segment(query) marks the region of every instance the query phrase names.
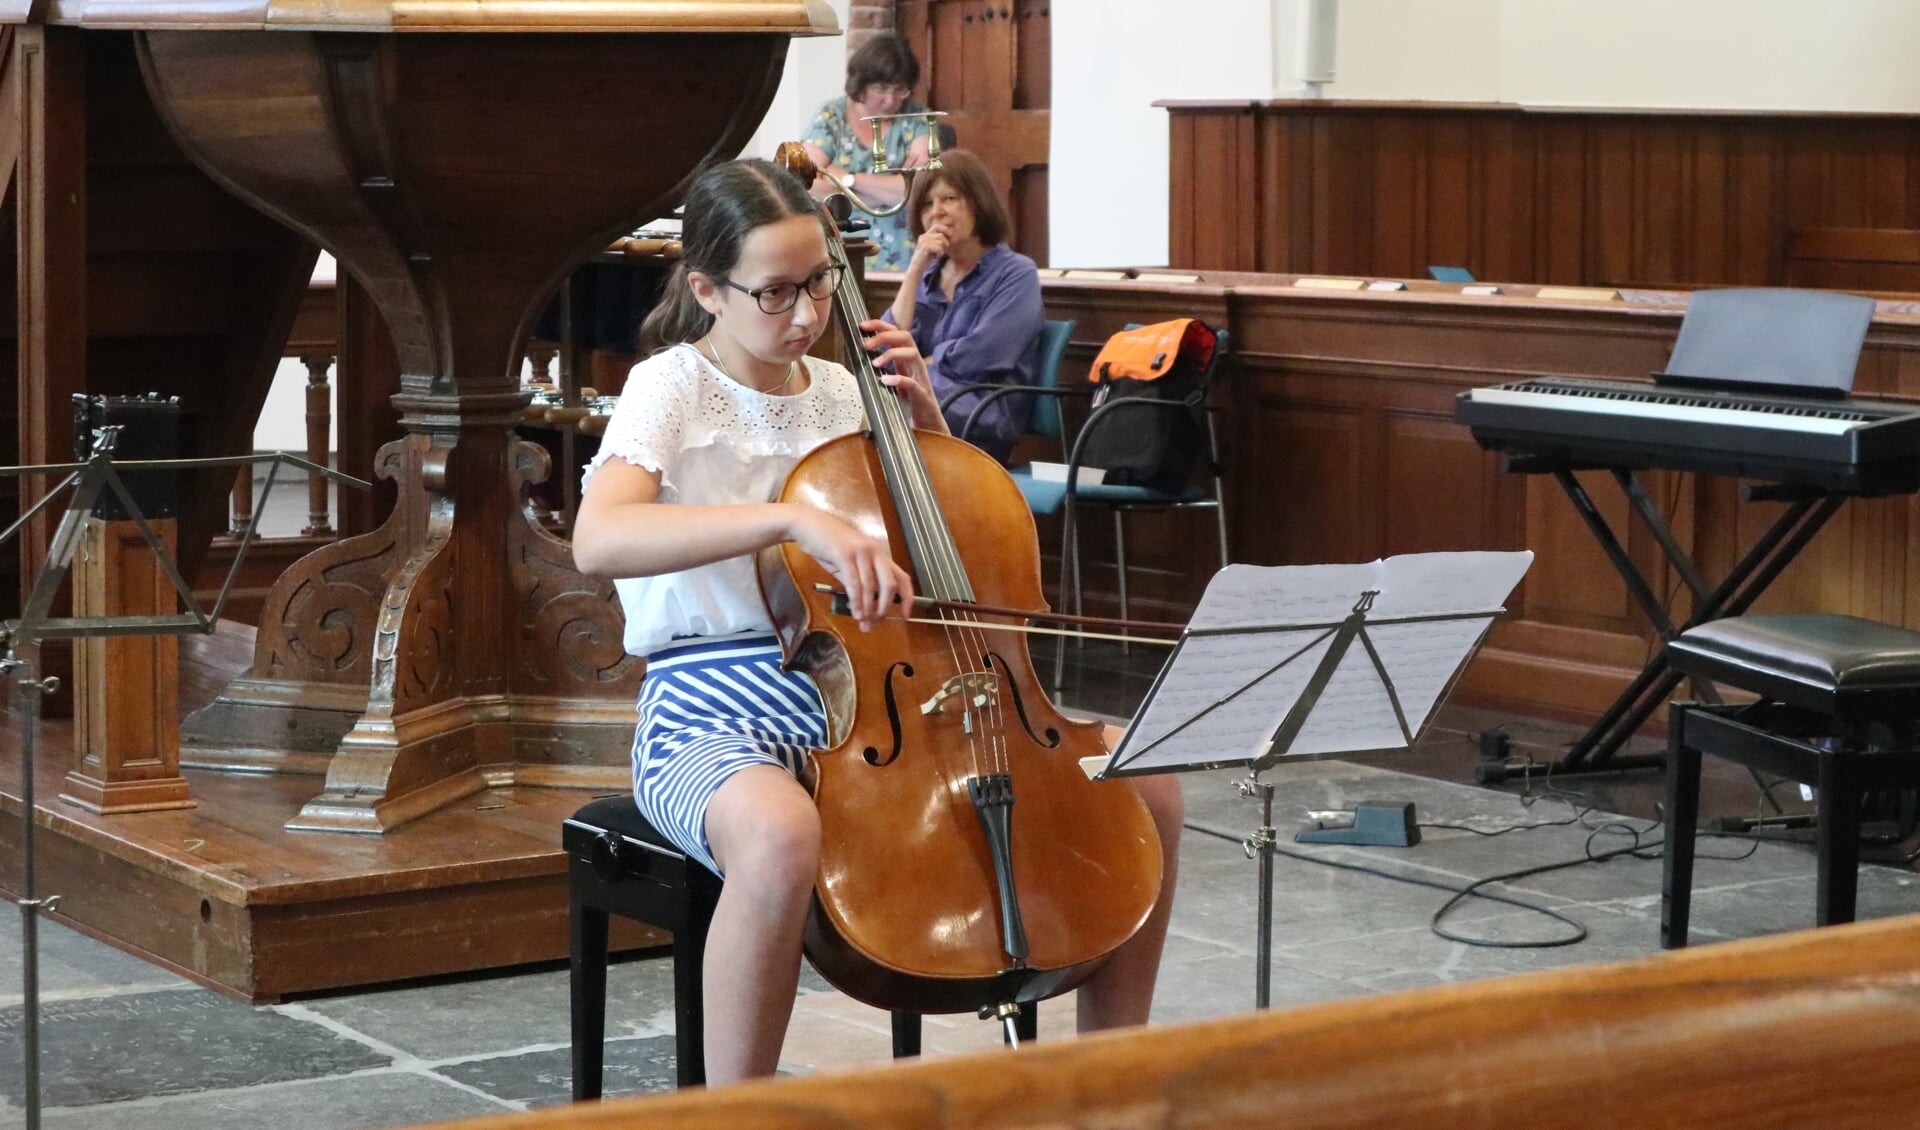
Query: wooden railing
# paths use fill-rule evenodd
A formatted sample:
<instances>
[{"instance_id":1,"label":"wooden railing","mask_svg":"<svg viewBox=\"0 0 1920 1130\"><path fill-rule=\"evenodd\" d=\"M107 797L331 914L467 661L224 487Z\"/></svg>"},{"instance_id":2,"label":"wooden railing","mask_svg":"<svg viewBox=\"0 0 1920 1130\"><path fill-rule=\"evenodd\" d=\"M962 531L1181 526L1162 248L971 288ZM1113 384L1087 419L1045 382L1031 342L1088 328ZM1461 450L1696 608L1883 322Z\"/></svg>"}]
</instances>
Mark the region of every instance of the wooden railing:
<instances>
[{"instance_id":1,"label":"wooden railing","mask_svg":"<svg viewBox=\"0 0 1920 1130\"><path fill-rule=\"evenodd\" d=\"M1849 1130L1912 1124L1920 1115L1920 916L1696 948L1637 961L1569 969L939 1060L447 1124L465 1130L728 1130L740 1126L890 1130L957 1128L1355 1128L1434 1126L1486 1129L1555 1127L1819 1128Z\"/></svg>"}]
</instances>

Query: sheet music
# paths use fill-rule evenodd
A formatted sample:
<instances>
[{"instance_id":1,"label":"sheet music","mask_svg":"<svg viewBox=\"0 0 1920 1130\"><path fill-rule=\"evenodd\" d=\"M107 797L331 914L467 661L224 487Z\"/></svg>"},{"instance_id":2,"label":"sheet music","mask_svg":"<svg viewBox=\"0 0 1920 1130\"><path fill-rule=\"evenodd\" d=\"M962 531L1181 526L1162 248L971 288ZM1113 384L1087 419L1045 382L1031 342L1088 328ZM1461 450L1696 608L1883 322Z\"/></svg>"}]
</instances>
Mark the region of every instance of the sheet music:
<instances>
[{"instance_id":1,"label":"sheet music","mask_svg":"<svg viewBox=\"0 0 1920 1130\"><path fill-rule=\"evenodd\" d=\"M1405 555L1364 564L1291 567L1228 566L1212 579L1180 645L1110 761L1131 771L1245 763L1265 754L1270 739L1307 687L1362 593L1375 592L1364 630L1392 682L1399 713L1364 642L1354 637L1284 755L1300 757L1405 747L1409 733L1417 736L1451 679L1533 560L1531 552L1472 552ZM1485 613L1463 619L1390 624L1395 617Z\"/></svg>"}]
</instances>

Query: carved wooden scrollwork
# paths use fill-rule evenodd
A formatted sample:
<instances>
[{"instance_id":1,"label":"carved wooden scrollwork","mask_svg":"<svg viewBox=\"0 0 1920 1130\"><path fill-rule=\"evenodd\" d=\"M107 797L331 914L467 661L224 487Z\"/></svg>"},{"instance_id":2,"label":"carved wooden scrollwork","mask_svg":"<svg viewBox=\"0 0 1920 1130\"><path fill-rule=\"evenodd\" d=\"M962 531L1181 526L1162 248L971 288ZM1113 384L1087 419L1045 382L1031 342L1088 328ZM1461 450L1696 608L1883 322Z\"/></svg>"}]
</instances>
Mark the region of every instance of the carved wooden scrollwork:
<instances>
[{"instance_id":1,"label":"carved wooden scrollwork","mask_svg":"<svg viewBox=\"0 0 1920 1130\"><path fill-rule=\"evenodd\" d=\"M523 506L512 529L511 576L515 592L520 595L522 646L514 674L514 690L528 694L609 696L620 685L637 694L644 664L623 650L624 617L611 583L583 576L573 569L570 544L547 532ZM523 497L526 486L544 481L550 471L551 457L539 444L516 442L513 465L516 493Z\"/></svg>"},{"instance_id":2,"label":"carved wooden scrollwork","mask_svg":"<svg viewBox=\"0 0 1920 1130\"><path fill-rule=\"evenodd\" d=\"M367 627L374 624L397 558L403 516L396 512L379 529L320 548L297 562L276 581L264 602L254 664L247 677L365 685L371 674L375 642ZM400 481L405 472L410 438L383 445L374 467L380 478Z\"/></svg>"}]
</instances>

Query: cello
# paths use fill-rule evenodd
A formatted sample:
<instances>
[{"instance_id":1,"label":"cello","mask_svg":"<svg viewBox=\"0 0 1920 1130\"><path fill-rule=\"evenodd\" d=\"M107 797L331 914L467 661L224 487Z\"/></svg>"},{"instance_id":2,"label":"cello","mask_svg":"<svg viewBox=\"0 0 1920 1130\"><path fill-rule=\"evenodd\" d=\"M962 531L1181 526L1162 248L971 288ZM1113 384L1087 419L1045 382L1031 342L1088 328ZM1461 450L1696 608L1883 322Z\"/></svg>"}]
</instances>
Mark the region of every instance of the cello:
<instances>
[{"instance_id":1,"label":"cello","mask_svg":"<svg viewBox=\"0 0 1920 1130\"><path fill-rule=\"evenodd\" d=\"M1088 977L1146 922L1162 882L1160 844L1148 809L1131 786L1088 779L1080 759L1105 754L1100 724L1064 718L1042 690L1023 636L993 631L971 605L1043 610L1039 547L1031 513L1017 485L996 460L961 440L911 428L905 400L882 382L863 346L864 299L829 213L828 250L838 276L832 314L862 396L868 430L831 440L804 456L789 474L778 499L824 509L887 545L937 611L921 618L886 618L865 634L836 609L829 573L793 542L767 547L755 557L761 587L788 665L811 675L822 693L831 739L802 776L820 811L823 843L804 950L820 973L849 996L880 1008L923 1013L975 1012L1000 1018L1011 1034L1020 1005L1069 991ZM788 142L776 161L810 184L814 171L800 146Z\"/></svg>"}]
</instances>

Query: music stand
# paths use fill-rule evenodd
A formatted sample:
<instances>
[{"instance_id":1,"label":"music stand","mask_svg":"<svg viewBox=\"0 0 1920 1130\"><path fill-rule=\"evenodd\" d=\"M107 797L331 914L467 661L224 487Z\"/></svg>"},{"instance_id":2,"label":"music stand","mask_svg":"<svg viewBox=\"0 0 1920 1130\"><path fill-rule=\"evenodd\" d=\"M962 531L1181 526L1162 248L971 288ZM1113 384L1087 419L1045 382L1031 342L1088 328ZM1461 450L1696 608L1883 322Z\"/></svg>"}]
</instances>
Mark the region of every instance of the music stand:
<instances>
[{"instance_id":1,"label":"music stand","mask_svg":"<svg viewBox=\"0 0 1920 1130\"><path fill-rule=\"evenodd\" d=\"M281 466L288 465L364 490L372 487L368 482L281 451L244 456L114 461L121 425L98 428L85 463L0 467L0 479L34 475L63 475L62 480L0 534L1 547L64 492L72 491L19 619L0 622L0 676L11 677L22 720L22 885L18 905L22 917L23 995L22 1036L25 1126L30 1130L40 1127L37 942L37 915L56 908L60 896L38 897L35 864L35 757L41 698L57 689L57 678L39 679L31 653L42 640L213 632L255 534ZM236 468L269 461L267 484L238 544L224 582L211 608L203 611L119 472ZM187 612L183 614L56 617L49 615L82 538L83 525L105 494L116 499L158 561Z\"/></svg>"},{"instance_id":2,"label":"music stand","mask_svg":"<svg viewBox=\"0 0 1920 1130\"><path fill-rule=\"evenodd\" d=\"M1232 565L1213 576L1191 621L1117 746L1093 775L1099 778L1247 766L1240 795L1260 797L1263 821L1244 846L1259 862L1256 1008L1268 1008L1270 998L1272 889L1276 833L1272 825L1273 783L1259 780L1260 773L1284 761L1413 747L1417 743L1532 560L1531 551L1434 553L1398 556L1366 564L1275 567Z\"/></svg>"}]
</instances>

